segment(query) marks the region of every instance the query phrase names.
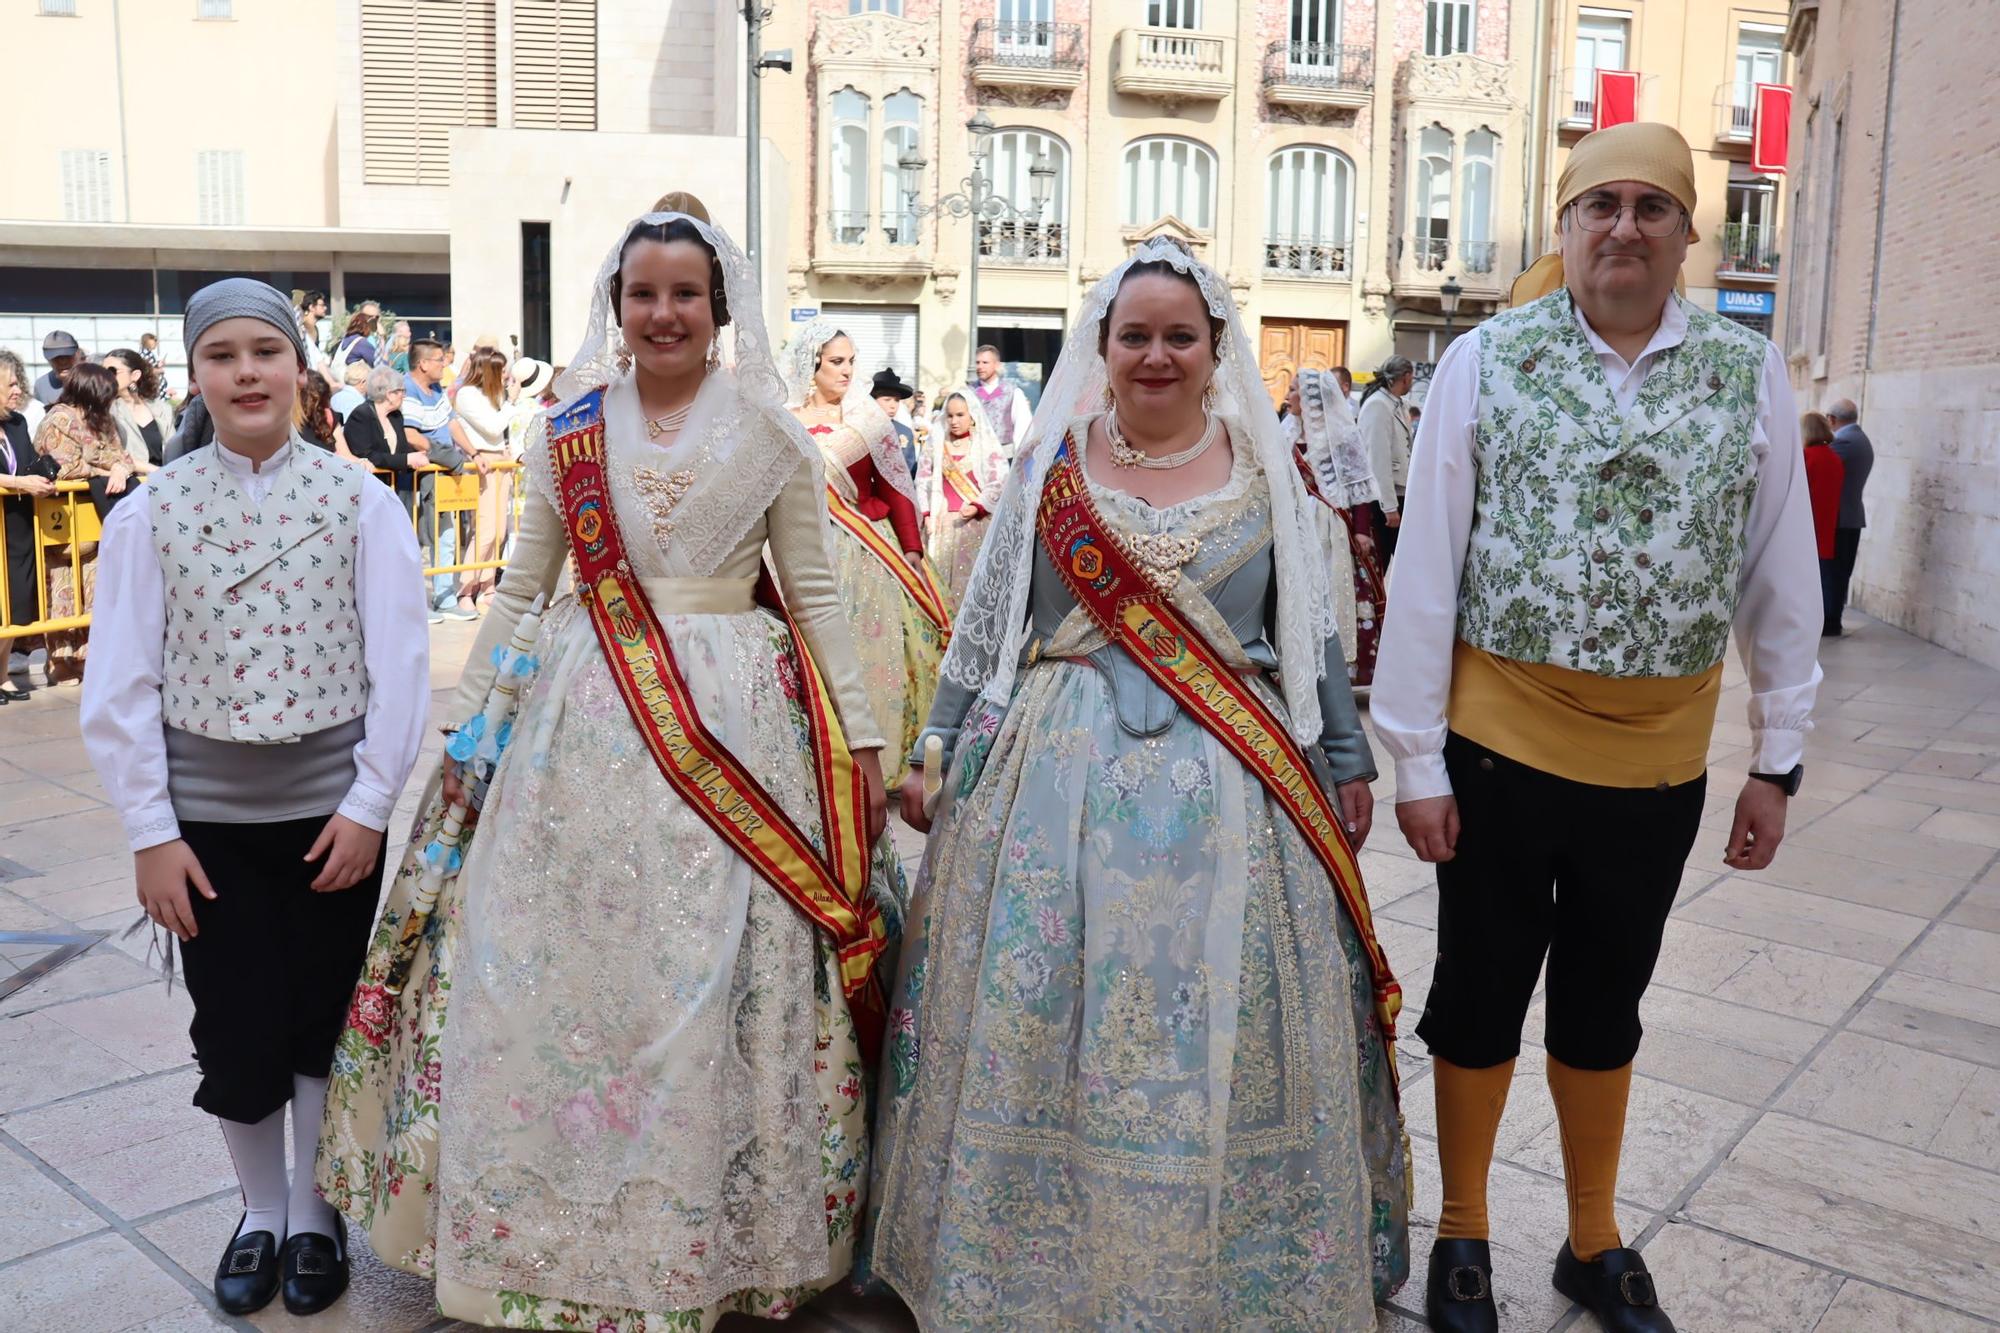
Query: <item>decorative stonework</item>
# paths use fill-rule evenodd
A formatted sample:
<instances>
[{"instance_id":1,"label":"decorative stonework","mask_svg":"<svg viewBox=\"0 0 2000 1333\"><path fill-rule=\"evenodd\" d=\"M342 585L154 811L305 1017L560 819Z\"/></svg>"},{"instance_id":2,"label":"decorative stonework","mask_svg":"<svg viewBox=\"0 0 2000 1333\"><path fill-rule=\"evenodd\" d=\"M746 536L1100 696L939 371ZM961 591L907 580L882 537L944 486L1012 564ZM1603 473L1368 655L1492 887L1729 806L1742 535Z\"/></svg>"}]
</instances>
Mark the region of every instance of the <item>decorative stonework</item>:
<instances>
[{"instance_id":1,"label":"decorative stonework","mask_svg":"<svg viewBox=\"0 0 2000 1333\"><path fill-rule=\"evenodd\" d=\"M1265 106L1264 119L1269 124L1353 129L1357 126L1359 111L1355 107L1267 102Z\"/></svg>"},{"instance_id":2,"label":"decorative stonework","mask_svg":"<svg viewBox=\"0 0 2000 1333\"><path fill-rule=\"evenodd\" d=\"M937 25L878 13L838 17L822 17L817 24L811 49L814 65L828 77L876 72L892 75L915 67L935 74L937 67Z\"/></svg>"},{"instance_id":3,"label":"decorative stonework","mask_svg":"<svg viewBox=\"0 0 2000 1333\"><path fill-rule=\"evenodd\" d=\"M1126 227L1121 229L1121 237L1129 254L1146 242L1162 236L1178 241L1196 257L1205 259L1212 237L1195 229L1171 213L1141 227Z\"/></svg>"},{"instance_id":4,"label":"decorative stonework","mask_svg":"<svg viewBox=\"0 0 2000 1333\"><path fill-rule=\"evenodd\" d=\"M1509 66L1470 55L1435 57L1416 55L1404 62L1398 76L1397 95L1400 102L1511 109L1518 105L1509 88Z\"/></svg>"}]
</instances>

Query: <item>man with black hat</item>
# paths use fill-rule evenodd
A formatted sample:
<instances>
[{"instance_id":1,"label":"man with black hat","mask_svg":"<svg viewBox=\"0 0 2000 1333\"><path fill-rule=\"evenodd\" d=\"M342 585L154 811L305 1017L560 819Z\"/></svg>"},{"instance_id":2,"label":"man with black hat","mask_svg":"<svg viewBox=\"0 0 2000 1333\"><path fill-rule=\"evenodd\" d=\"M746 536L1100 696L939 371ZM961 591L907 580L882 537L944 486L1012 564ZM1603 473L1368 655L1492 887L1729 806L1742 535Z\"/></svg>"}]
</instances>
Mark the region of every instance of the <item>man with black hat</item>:
<instances>
[{"instance_id":1,"label":"man with black hat","mask_svg":"<svg viewBox=\"0 0 2000 1333\"><path fill-rule=\"evenodd\" d=\"M52 406L59 401L72 368L82 357L81 348L72 334L57 329L44 337L42 348L44 357L50 367L49 372L37 378L33 386L33 394L36 400L44 406Z\"/></svg>"},{"instance_id":2,"label":"man with black hat","mask_svg":"<svg viewBox=\"0 0 2000 1333\"><path fill-rule=\"evenodd\" d=\"M1443 1197L1425 1304L1434 1331L1496 1331L1485 1185L1526 1015L1546 960L1545 1068L1559 1121L1569 1219L1552 1282L1609 1333L1671 1333L1641 1256L1620 1237L1613 1204L1642 1000L1700 821L1725 648L1733 632L1745 666L1753 753L1723 857L1734 870L1768 867L1783 836L1819 678L1817 563L1798 421L1783 357L1768 339L1688 303L1673 290L1693 236L1694 172L1689 145L1669 125L1629 123L1587 135L1574 149L1556 188L1560 249L1531 268L1515 291L1535 298L1495 316L1445 350L1432 381L1409 475L1395 576L1396 615L1386 623L1371 709L1384 747L1397 759L1397 821L1417 856L1438 866L1438 959L1418 1034L1432 1055Z\"/></svg>"},{"instance_id":3,"label":"man with black hat","mask_svg":"<svg viewBox=\"0 0 2000 1333\"><path fill-rule=\"evenodd\" d=\"M919 467L915 434L911 426L901 417L902 405L914 396L914 388L900 381L892 368L875 373L872 381L871 396L889 419L896 433L898 442L913 477Z\"/></svg>"}]
</instances>

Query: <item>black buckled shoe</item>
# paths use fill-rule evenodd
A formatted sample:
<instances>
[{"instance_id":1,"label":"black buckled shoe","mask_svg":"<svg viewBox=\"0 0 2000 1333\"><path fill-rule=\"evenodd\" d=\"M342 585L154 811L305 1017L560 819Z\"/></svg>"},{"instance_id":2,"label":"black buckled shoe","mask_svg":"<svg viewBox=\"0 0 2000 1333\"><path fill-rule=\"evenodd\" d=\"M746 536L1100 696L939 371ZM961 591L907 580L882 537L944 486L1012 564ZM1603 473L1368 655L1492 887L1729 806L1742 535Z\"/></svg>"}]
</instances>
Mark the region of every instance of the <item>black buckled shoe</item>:
<instances>
[{"instance_id":1,"label":"black buckled shoe","mask_svg":"<svg viewBox=\"0 0 2000 1333\"><path fill-rule=\"evenodd\" d=\"M327 1309L344 1293L349 1283L350 1267L344 1219L337 1217L335 1237L310 1232L292 1235L286 1240L283 1251L283 1292L285 1308L294 1316L309 1316Z\"/></svg>"},{"instance_id":2,"label":"black buckled shoe","mask_svg":"<svg viewBox=\"0 0 2000 1333\"><path fill-rule=\"evenodd\" d=\"M239 1232L244 1220L239 1218L239 1230L225 1250L215 1273L213 1289L219 1306L224 1313L238 1316L251 1314L267 1306L279 1290L281 1279L279 1244L272 1232L260 1230L246 1234Z\"/></svg>"},{"instance_id":3,"label":"black buckled shoe","mask_svg":"<svg viewBox=\"0 0 2000 1333\"><path fill-rule=\"evenodd\" d=\"M1653 1281L1639 1252L1629 1248L1609 1249L1589 1264L1578 1260L1566 1240L1555 1261L1552 1282L1560 1294L1589 1310L1605 1333L1674 1333L1673 1323L1659 1306Z\"/></svg>"},{"instance_id":4,"label":"black buckled shoe","mask_svg":"<svg viewBox=\"0 0 2000 1333\"><path fill-rule=\"evenodd\" d=\"M1433 1333L1497 1333L1499 1326L1492 1290L1492 1268L1489 1241L1469 1239L1438 1239L1431 1250L1426 1291L1426 1316Z\"/></svg>"}]
</instances>

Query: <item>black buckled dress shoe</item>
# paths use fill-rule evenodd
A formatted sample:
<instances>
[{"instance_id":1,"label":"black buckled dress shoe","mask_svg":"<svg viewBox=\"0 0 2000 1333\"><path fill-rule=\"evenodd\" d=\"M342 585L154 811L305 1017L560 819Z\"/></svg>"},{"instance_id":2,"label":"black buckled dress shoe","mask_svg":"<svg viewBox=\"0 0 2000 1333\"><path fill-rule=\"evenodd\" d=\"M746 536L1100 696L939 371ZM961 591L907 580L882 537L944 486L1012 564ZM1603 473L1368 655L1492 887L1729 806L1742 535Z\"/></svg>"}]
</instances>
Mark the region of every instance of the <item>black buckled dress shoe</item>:
<instances>
[{"instance_id":1,"label":"black buckled dress shoe","mask_svg":"<svg viewBox=\"0 0 2000 1333\"><path fill-rule=\"evenodd\" d=\"M1492 1292L1492 1267L1489 1243L1485 1240L1461 1239L1438 1239L1431 1250L1426 1291L1426 1316L1433 1333L1498 1333L1497 1309Z\"/></svg>"},{"instance_id":2,"label":"black buckled dress shoe","mask_svg":"<svg viewBox=\"0 0 2000 1333\"><path fill-rule=\"evenodd\" d=\"M241 1316L251 1314L265 1307L278 1292L281 1280L278 1241L270 1231L240 1232L243 1219L239 1219L239 1230L225 1250L216 1270L213 1287L218 1304L224 1313Z\"/></svg>"},{"instance_id":3,"label":"black buckled dress shoe","mask_svg":"<svg viewBox=\"0 0 2000 1333\"><path fill-rule=\"evenodd\" d=\"M338 1300L349 1284L350 1267L344 1219L337 1218L335 1237L310 1232L291 1235L285 1242L283 1253L283 1295L286 1309L295 1316L307 1316L321 1312Z\"/></svg>"},{"instance_id":4,"label":"black buckled dress shoe","mask_svg":"<svg viewBox=\"0 0 2000 1333\"><path fill-rule=\"evenodd\" d=\"M1639 1252L1628 1248L1609 1249L1589 1264L1577 1259L1566 1240L1556 1258L1552 1281L1559 1293L1589 1310L1606 1333L1674 1333L1673 1323L1659 1306L1653 1281Z\"/></svg>"}]
</instances>

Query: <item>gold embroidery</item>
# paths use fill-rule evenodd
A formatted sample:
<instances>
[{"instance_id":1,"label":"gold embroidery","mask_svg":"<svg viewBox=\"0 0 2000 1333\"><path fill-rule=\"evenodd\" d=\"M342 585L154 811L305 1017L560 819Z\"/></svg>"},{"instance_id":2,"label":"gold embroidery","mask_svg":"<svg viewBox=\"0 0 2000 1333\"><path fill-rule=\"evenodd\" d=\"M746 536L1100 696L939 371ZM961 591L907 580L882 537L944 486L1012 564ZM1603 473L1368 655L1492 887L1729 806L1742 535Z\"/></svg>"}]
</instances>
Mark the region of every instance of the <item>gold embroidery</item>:
<instances>
[{"instance_id":1,"label":"gold embroidery","mask_svg":"<svg viewBox=\"0 0 2000 1333\"><path fill-rule=\"evenodd\" d=\"M1182 568L1194 560L1201 548L1201 538L1169 532L1125 535L1124 541L1131 548L1135 561L1152 584L1162 592L1170 591L1178 584Z\"/></svg>"},{"instance_id":2,"label":"gold embroidery","mask_svg":"<svg viewBox=\"0 0 2000 1333\"><path fill-rule=\"evenodd\" d=\"M666 546L672 531L672 512L695 482L698 474L692 469L682 469L669 474L650 467L643 467L633 470L635 484L652 518L652 533L659 545Z\"/></svg>"}]
</instances>

